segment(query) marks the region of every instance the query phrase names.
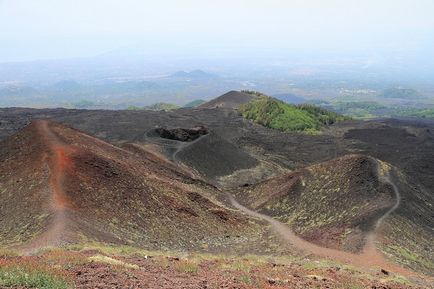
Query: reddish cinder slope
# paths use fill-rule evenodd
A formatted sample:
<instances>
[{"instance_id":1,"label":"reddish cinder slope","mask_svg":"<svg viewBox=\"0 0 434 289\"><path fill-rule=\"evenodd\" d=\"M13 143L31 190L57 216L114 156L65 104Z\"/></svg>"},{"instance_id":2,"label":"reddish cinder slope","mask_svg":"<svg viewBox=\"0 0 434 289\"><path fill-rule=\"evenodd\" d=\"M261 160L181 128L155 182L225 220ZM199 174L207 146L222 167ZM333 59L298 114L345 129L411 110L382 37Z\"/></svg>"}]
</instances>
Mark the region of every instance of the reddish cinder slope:
<instances>
[{"instance_id":1,"label":"reddish cinder slope","mask_svg":"<svg viewBox=\"0 0 434 289\"><path fill-rule=\"evenodd\" d=\"M94 240L98 241L129 244L158 249L196 248L207 244L208 248L220 248L239 242L240 238L260 237L263 232L260 226L251 222L244 216L235 211L228 209L215 200L222 194L217 189L176 170L174 166L162 161L148 153L139 154L119 148L62 125L46 121L37 121L3 143L0 152L0 196L2 200L0 222L1 243L8 245L20 245L25 250L32 250L43 246L56 245L66 242L74 242Z\"/></svg>"}]
</instances>

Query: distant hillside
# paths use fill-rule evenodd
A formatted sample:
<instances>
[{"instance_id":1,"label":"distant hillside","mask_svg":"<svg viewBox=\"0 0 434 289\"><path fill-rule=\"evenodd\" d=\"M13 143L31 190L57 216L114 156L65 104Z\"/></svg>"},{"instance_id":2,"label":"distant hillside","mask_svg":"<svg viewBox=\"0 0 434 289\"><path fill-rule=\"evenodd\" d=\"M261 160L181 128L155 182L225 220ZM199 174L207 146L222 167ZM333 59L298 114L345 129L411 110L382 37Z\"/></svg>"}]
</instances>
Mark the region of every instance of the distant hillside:
<instances>
[{"instance_id":1,"label":"distant hillside","mask_svg":"<svg viewBox=\"0 0 434 289\"><path fill-rule=\"evenodd\" d=\"M169 111L174 110L180 108L180 107L174 104L168 103L160 102L149 106L145 106L144 108L145 110L158 111Z\"/></svg>"},{"instance_id":2,"label":"distant hillside","mask_svg":"<svg viewBox=\"0 0 434 289\"><path fill-rule=\"evenodd\" d=\"M198 100L194 100L184 105L185 108L188 108L197 107L205 103L206 103L206 101L201 99L196 99Z\"/></svg>"},{"instance_id":3,"label":"distant hillside","mask_svg":"<svg viewBox=\"0 0 434 289\"><path fill-rule=\"evenodd\" d=\"M171 78L185 78L196 79L213 78L217 77L217 75L205 72L206 71L200 70L194 70L189 72L185 71L180 71L176 72L171 75Z\"/></svg>"},{"instance_id":4,"label":"distant hillside","mask_svg":"<svg viewBox=\"0 0 434 289\"><path fill-rule=\"evenodd\" d=\"M54 84L53 88L56 90L65 91L77 90L81 88L81 85L77 82L73 80L62 80L64 81L60 81L55 84Z\"/></svg>"},{"instance_id":5,"label":"distant hillside","mask_svg":"<svg viewBox=\"0 0 434 289\"><path fill-rule=\"evenodd\" d=\"M283 94L277 94L272 96L287 103L296 104L306 103L308 101L304 98L290 93L287 93Z\"/></svg>"},{"instance_id":6,"label":"distant hillside","mask_svg":"<svg viewBox=\"0 0 434 289\"><path fill-rule=\"evenodd\" d=\"M349 101L347 102L339 102L331 103L321 106L328 108L330 107L334 111L340 114L351 116L355 118L367 119L376 117L388 107L378 102L370 101Z\"/></svg>"},{"instance_id":7,"label":"distant hillside","mask_svg":"<svg viewBox=\"0 0 434 289\"><path fill-rule=\"evenodd\" d=\"M380 94L379 97L386 98L391 98L410 99L421 98L422 96L419 92L413 89L405 88L389 88L391 89L387 89Z\"/></svg>"},{"instance_id":8,"label":"distant hillside","mask_svg":"<svg viewBox=\"0 0 434 289\"><path fill-rule=\"evenodd\" d=\"M270 128L281 130L286 132L291 131L318 131L323 125L329 125L348 118L338 114L316 106L308 104L298 105L291 105L277 99L263 95L239 107L239 112L247 119L253 120L257 123Z\"/></svg>"},{"instance_id":9,"label":"distant hillside","mask_svg":"<svg viewBox=\"0 0 434 289\"><path fill-rule=\"evenodd\" d=\"M434 118L434 108L414 108L408 107L410 108L395 108L391 113L392 116L405 117L427 118Z\"/></svg>"},{"instance_id":10,"label":"distant hillside","mask_svg":"<svg viewBox=\"0 0 434 289\"><path fill-rule=\"evenodd\" d=\"M258 96L244 92L236 91L231 91L227 93L210 101L199 106L201 108L229 108L236 109L241 105L245 104L256 98Z\"/></svg>"}]
</instances>

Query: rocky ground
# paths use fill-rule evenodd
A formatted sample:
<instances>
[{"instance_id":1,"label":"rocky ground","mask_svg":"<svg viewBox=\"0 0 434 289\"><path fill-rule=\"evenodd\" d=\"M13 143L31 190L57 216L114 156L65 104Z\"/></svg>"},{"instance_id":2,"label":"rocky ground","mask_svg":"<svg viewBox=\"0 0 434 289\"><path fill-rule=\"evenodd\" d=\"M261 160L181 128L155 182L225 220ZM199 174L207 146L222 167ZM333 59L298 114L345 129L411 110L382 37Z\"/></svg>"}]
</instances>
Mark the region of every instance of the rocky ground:
<instances>
[{"instance_id":1,"label":"rocky ground","mask_svg":"<svg viewBox=\"0 0 434 289\"><path fill-rule=\"evenodd\" d=\"M369 271L361 271L353 267L340 264L329 261L319 261L307 259L291 259L255 256L235 257L219 255L192 255L175 253L165 254L144 251L127 247L110 247L94 244L87 247L68 249L57 249L42 251L35 256L21 257L13 257L5 255L0 258L0 276L9 270L11 279L21 274L28 274L29 285L36 281L36 275L46 279L38 279L40 286L47 284L57 284L58 288L193 288L277 288L379 288L383 289L402 288L429 288L427 284L415 283L409 279L393 274L384 270L376 269ZM3 284L0 277L0 288L11 288ZM33 288L30 286L23 286L18 288Z\"/></svg>"}]
</instances>

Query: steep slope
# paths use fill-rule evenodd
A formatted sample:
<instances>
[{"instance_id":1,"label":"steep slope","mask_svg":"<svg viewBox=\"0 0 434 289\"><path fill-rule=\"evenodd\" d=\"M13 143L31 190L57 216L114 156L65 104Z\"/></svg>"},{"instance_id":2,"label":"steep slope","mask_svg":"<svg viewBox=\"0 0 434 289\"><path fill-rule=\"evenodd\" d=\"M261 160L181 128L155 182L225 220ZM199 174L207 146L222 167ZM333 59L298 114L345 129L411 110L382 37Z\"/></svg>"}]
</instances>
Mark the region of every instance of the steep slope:
<instances>
[{"instance_id":1,"label":"steep slope","mask_svg":"<svg viewBox=\"0 0 434 289\"><path fill-rule=\"evenodd\" d=\"M316 254L347 260L354 260L360 264L372 262L372 265L389 266L395 270L399 270L384 257L389 257L401 264L431 274L433 267L433 256L429 251L429 245L432 235L428 222L416 219L412 216L417 204L421 207L420 195L404 176L389 165L373 158L361 155L348 155L343 157L315 165L239 190L235 197L244 205L256 211L249 215L264 214L263 219L272 222L279 221L291 227L288 237L290 241Z\"/></svg>"},{"instance_id":2,"label":"steep slope","mask_svg":"<svg viewBox=\"0 0 434 289\"><path fill-rule=\"evenodd\" d=\"M256 96L247 93L236 91L231 91L201 105L197 107L200 108L205 108L209 109L214 108L226 108L237 109L239 106L247 103L254 99L255 99Z\"/></svg>"},{"instance_id":3,"label":"steep slope","mask_svg":"<svg viewBox=\"0 0 434 289\"><path fill-rule=\"evenodd\" d=\"M221 176L229 175L236 171L244 169L252 168L259 164L257 160L244 151L215 133L212 132L204 136L203 136L193 143L187 145L175 153L174 158L176 161L180 161L197 171L208 179L213 180Z\"/></svg>"},{"instance_id":4,"label":"steep slope","mask_svg":"<svg viewBox=\"0 0 434 289\"><path fill-rule=\"evenodd\" d=\"M14 135L1 142L0 149L0 196L2 201L0 203L0 242L3 244L23 243L34 238L36 235L41 234L49 224L53 214L51 212L55 209L51 206L52 200L48 184L49 175L50 175L47 163L47 158L49 151L35 126L33 125Z\"/></svg>"},{"instance_id":5,"label":"steep slope","mask_svg":"<svg viewBox=\"0 0 434 289\"><path fill-rule=\"evenodd\" d=\"M360 251L364 243L363 235L372 228L378 216L394 204L394 196L389 187L385 187L377 178L376 165L370 158L357 155L351 155L317 165L269 180L245 189L237 195L250 207L263 213L274 217L290 225L297 234L308 240L323 246L351 251Z\"/></svg>"},{"instance_id":6,"label":"steep slope","mask_svg":"<svg viewBox=\"0 0 434 289\"><path fill-rule=\"evenodd\" d=\"M0 221L0 233L2 245L20 245L25 250L32 250L44 246L61 244L67 242L84 242L92 240L106 242L130 244L158 249L199 248L205 244L211 249L235 249L240 240L255 240L264 233L262 227L236 212L228 209L216 200L221 197L221 192L201 181L192 178L172 165L146 153L126 151L62 125L46 121L36 121L4 142L0 145L0 196L1 200Z\"/></svg>"}]
</instances>

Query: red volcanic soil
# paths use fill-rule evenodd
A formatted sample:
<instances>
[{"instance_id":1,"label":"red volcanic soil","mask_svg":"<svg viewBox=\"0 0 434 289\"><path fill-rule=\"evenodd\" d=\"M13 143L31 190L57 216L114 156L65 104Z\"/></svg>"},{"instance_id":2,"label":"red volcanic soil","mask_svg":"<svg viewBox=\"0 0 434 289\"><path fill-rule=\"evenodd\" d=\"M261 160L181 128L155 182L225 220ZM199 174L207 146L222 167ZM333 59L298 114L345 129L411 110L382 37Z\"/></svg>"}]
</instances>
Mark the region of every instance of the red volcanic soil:
<instances>
[{"instance_id":1,"label":"red volcanic soil","mask_svg":"<svg viewBox=\"0 0 434 289\"><path fill-rule=\"evenodd\" d=\"M74 150L72 147L61 143L62 142L53 135L49 130L47 121L38 121L37 125L43 135L46 136L47 145L50 149L52 155L49 157L50 177L50 186L53 196L54 204L57 209L62 209L68 206L68 202L65 194L63 190L62 183L66 169L71 169L73 165L72 161L70 157Z\"/></svg>"}]
</instances>

